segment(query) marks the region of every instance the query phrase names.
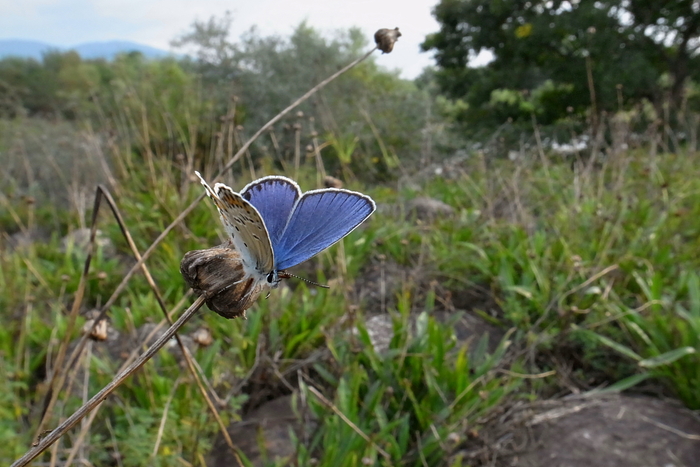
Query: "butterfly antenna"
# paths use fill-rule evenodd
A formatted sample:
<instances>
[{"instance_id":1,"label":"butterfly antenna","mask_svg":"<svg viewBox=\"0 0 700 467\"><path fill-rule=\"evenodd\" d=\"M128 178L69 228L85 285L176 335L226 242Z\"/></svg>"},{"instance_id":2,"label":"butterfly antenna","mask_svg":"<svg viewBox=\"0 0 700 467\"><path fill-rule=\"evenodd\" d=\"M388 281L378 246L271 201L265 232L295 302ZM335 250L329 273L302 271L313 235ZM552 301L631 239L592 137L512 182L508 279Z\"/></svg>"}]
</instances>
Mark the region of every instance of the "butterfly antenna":
<instances>
[{"instance_id":1,"label":"butterfly antenna","mask_svg":"<svg viewBox=\"0 0 700 467\"><path fill-rule=\"evenodd\" d=\"M330 287L327 285L320 284L312 281L308 279L286 272L282 272L284 273L279 273L279 277L283 278L287 278L292 277L299 279L307 283L318 287L323 288L329 289Z\"/></svg>"}]
</instances>

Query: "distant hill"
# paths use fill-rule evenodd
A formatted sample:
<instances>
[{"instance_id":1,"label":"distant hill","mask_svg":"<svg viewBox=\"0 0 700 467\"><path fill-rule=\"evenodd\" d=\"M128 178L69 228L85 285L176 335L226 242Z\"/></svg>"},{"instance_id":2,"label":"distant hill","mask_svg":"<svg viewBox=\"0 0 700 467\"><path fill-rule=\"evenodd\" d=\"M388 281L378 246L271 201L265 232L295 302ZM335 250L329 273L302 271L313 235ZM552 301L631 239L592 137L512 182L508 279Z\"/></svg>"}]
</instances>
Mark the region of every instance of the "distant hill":
<instances>
[{"instance_id":1,"label":"distant hill","mask_svg":"<svg viewBox=\"0 0 700 467\"><path fill-rule=\"evenodd\" d=\"M138 51L148 58L159 58L175 54L139 43L124 41L89 42L70 47L61 47L42 42L37 41L10 39L0 39L0 58L12 56L41 60L43 53L53 50L65 51L74 50L79 53L82 58L87 59L103 58L109 60L113 59L117 54Z\"/></svg>"}]
</instances>

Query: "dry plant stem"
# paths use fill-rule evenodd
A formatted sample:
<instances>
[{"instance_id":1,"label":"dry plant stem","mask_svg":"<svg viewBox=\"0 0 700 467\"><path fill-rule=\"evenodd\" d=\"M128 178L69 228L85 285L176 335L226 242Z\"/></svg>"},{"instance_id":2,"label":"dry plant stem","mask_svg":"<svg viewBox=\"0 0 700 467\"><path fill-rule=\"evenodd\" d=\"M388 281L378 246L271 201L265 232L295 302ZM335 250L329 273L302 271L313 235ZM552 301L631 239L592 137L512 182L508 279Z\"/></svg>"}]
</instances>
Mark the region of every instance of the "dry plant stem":
<instances>
[{"instance_id":1,"label":"dry plant stem","mask_svg":"<svg viewBox=\"0 0 700 467\"><path fill-rule=\"evenodd\" d=\"M258 130L238 151L227 163L213 181L218 181L223 173L231 168L236 161L245 153L259 136L270 128L284 116L319 90L338 77L369 57L377 48L375 47L363 56L352 62L315 86L274 117ZM101 318L113 304L131 278L174 227L178 224L195 208L206 194L202 193L173 220L154 241L124 277L113 293L102 308ZM91 238L88 251L88 256L71 312L66 339L71 335L84 292L87 273L91 259L96 231L96 218L99 208L101 196L96 196L93 211ZM37 436L42 432L47 421L50 417L59 392L53 390L43 418L37 430ZM61 387L63 383L64 373L54 371L49 387ZM62 368L67 346L67 341L65 346L61 346L56 362L56 368ZM55 441L54 432L43 440L52 439L51 443ZM79 412L75 412L62 426L74 417ZM26 463L17 463L14 465L26 465ZM37 451L37 454L28 460L32 459L42 451ZM114 382L105 388L111 387ZM42 446L43 441L37 447ZM100 186L97 191L101 191Z\"/></svg>"},{"instance_id":2,"label":"dry plant stem","mask_svg":"<svg viewBox=\"0 0 700 467\"><path fill-rule=\"evenodd\" d=\"M122 372L117 375L113 380L74 413L59 426L38 442L36 446L10 466L17 467L25 466L38 456L70 429L76 425L81 419L101 403L128 377L139 369L163 347L175 334L199 309L204 303L205 299L203 296L197 298L194 302L168 330L145 352L138 359Z\"/></svg>"},{"instance_id":3,"label":"dry plant stem","mask_svg":"<svg viewBox=\"0 0 700 467\"><path fill-rule=\"evenodd\" d=\"M300 157L301 150L300 146L301 142L301 122L300 124L301 119L297 119L299 120L297 124L294 129L295 129L295 136L294 159L294 179L298 178L299 171L300 167Z\"/></svg>"},{"instance_id":4,"label":"dry plant stem","mask_svg":"<svg viewBox=\"0 0 700 467\"><path fill-rule=\"evenodd\" d=\"M70 452L63 465L71 465L72 462L78 450L86 436L95 418L99 411L99 407L90 413L90 414L84 422L78 435L73 443L73 447ZM131 353L119 370L119 373L123 371L137 358L139 346L131 352ZM149 342L162 327L166 323L166 320L162 320L143 340L145 342ZM167 322L172 324L172 320L168 319ZM59 444L54 444L55 448ZM175 309L180 308L177 305ZM69 388L67 392L71 392ZM108 418L106 422L110 422Z\"/></svg>"},{"instance_id":5,"label":"dry plant stem","mask_svg":"<svg viewBox=\"0 0 700 467\"><path fill-rule=\"evenodd\" d=\"M317 173L317 186L321 186L323 180L325 179L326 175L325 167L322 160L321 155L321 149L327 145L327 143L322 144L324 145L319 145L317 134L315 130L314 121L313 117L309 120L310 126L310 130L312 137L313 152L315 157Z\"/></svg>"},{"instance_id":6,"label":"dry plant stem","mask_svg":"<svg viewBox=\"0 0 700 467\"><path fill-rule=\"evenodd\" d=\"M48 386L47 401L45 399L45 410L43 416L35 433L35 436L39 436L45 429L46 424L50 418L60 390L63 386L65 379L64 363L70 339L73 333L85 290L90 265L94 249L96 233L97 215L99 211L101 196L96 196L93 208L92 221L87 256L78 287L74 299L67 326L63 340L60 345L58 354L54 363L54 369ZM81 347L72 354L77 356L82 350L85 342L81 342ZM88 338L84 334L83 339Z\"/></svg>"},{"instance_id":7,"label":"dry plant stem","mask_svg":"<svg viewBox=\"0 0 700 467\"><path fill-rule=\"evenodd\" d=\"M378 48L375 47L363 56L357 59L338 71L315 86L306 93L291 104L274 117L263 126L243 145L232 159L226 164L221 172L215 177L214 182L218 181L222 173L230 169L233 165L249 148L258 137L281 119L285 115L310 97L315 93L332 81L369 57Z\"/></svg>"},{"instance_id":8,"label":"dry plant stem","mask_svg":"<svg viewBox=\"0 0 700 467\"><path fill-rule=\"evenodd\" d=\"M552 183L552 179L549 170L549 165L547 161L547 157L545 154L538 125L534 111L531 115L532 123L537 146L538 153L541 162L544 169L546 178L547 178L550 190L550 194L554 192Z\"/></svg>"},{"instance_id":9,"label":"dry plant stem","mask_svg":"<svg viewBox=\"0 0 700 467\"><path fill-rule=\"evenodd\" d=\"M238 151L227 163L220 172L212 181L212 183L219 181L223 173L231 168L259 136L270 128L288 113L326 85L338 77L369 57L377 48L375 47L363 56L355 60L314 87L270 120L253 135ZM178 224L198 205L198 203L206 196L204 191L174 219L153 242L143 254L141 259L137 261L123 278L111 296L104 305L103 309L107 309L111 307L116 299L124 289L131 278L155 249L177 224Z\"/></svg>"},{"instance_id":10,"label":"dry plant stem","mask_svg":"<svg viewBox=\"0 0 700 467\"><path fill-rule=\"evenodd\" d=\"M152 463L157 456L162 439L165 425L167 420L168 412L176 391L180 383L179 377L174 383L167 401L163 409L163 413L161 417L161 421L159 427L151 458Z\"/></svg>"},{"instance_id":11,"label":"dry plant stem","mask_svg":"<svg viewBox=\"0 0 700 467\"><path fill-rule=\"evenodd\" d=\"M337 415L366 441L374 447L377 451L380 454L389 461L391 461L391 456L373 441L355 424L342 413L339 409L314 387L309 384L307 386L312 393L325 405L333 410Z\"/></svg>"},{"instance_id":12,"label":"dry plant stem","mask_svg":"<svg viewBox=\"0 0 700 467\"><path fill-rule=\"evenodd\" d=\"M72 463L79 449L82 445L95 418L98 413L98 409L92 411L88 417L82 421L86 422L82 427L66 460L64 465L68 466L72 465Z\"/></svg>"},{"instance_id":13,"label":"dry plant stem","mask_svg":"<svg viewBox=\"0 0 700 467\"><path fill-rule=\"evenodd\" d=\"M221 418L202 381L202 377L196 369L191 355L182 342L179 335L175 334L176 341L185 359L186 364L216 421L232 453L237 459L240 465L242 465L232 441ZM96 196L105 198L119 226L121 231L137 261L142 258L127 227L114 199L104 186L98 185ZM142 271L154 295L165 318L169 325L173 324L164 301L147 266L142 262ZM73 367L85 344L90 333L85 333L79 342L70 358L68 368ZM108 308L103 307L93 326L93 330L107 313ZM58 386L52 390L57 395L62 386ZM97 200L95 205L100 206ZM91 420L87 426L89 427Z\"/></svg>"}]
</instances>

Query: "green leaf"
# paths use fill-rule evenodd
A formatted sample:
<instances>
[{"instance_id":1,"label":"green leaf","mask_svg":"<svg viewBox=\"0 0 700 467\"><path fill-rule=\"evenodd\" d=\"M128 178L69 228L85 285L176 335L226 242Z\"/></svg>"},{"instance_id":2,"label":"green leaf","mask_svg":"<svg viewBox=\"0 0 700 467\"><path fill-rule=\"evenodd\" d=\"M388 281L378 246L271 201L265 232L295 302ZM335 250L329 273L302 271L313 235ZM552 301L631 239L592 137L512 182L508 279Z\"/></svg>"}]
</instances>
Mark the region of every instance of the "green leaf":
<instances>
[{"instance_id":1,"label":"green leaf","mask_svg":"<svg viewBox=\"0 0 700 467\"><path fill-rule=\"evenodd\" d=\"M606 337L596 333L592 331L580 329L581 328L573 327L579 330L579 332L583 333L597 340L602 344L611 348L622 354L627 356L632 359L639 361L642 360L642 357L628 347L614 341Z\"/></svg>"},{"instance_id":2,"label":"green leaf","mask_svg":"<svg viewBox=\"0 0 700 467\"><path fill-rule=\"evenodd\" d=\"M639 366L645 368L653 368L672 363L685 356L696 353L695 348L686 346L662 354L655 357L642 360L638 363Z\"/></svg>"},{"instance_id":3,"label":"green leaf","mask_svg":"<svg viewBox=\"0 0 700 467\"><path fill-rule=\"evenodd\" d=\"M533 296L533 292L528 289L524 287L520 286L510 286L503 288L506 290L512 291L530 300L532 300Z\"/></svg>"},{"instance_id":4,"label":"green leaf","mask_svg":"<svg viewBox=\"0 0 700 467\"><path fill-rule=\"evenodd\" d=\"M652 376L650 373L646 372L645 373L637 374L631 376L623 379L605 388L600 389L596 389L586 392L586 395L598 395L605 394L622 392L628 389L633 387Z\"/></svg>"}]
</instances>

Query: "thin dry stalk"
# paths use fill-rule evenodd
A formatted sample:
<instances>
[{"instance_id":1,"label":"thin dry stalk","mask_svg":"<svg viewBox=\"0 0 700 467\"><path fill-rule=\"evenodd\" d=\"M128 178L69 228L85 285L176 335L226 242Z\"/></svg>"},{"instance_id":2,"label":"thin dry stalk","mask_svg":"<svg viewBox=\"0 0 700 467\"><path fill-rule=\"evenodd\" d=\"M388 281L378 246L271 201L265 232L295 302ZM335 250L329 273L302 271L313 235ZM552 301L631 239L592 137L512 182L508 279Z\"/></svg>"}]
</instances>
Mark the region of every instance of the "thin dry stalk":
<instances>
[{"instance_id":1,"label":"thin dry stalk","mask_svg":"<svg viewBox=\"0 0 700 467\"><path fill-rule=\"evenodd\" d=\"M326 175L325 167L323 161L320 151L330 143L326 142L319 146L318 138L318 134L315 130L314 125L315 121L314 117L309 117L309 123L310 132L312 139L312 145L316 163L317 179L317 186L321 187L322 180L325 179Z\"/></svg>"},{"instance_id":2,"label":"thin dry stalk","mask_svg":"<svg viewBox=\"0 0 700 467\"><path fill-rule=\"evenodd\" d=\"M175 339L185 359L188 369L192 375L209 408L217 422L228 445L234 455L238 458L235 447L218 412L215 405L210 399L209 394L202 381L203 375L198 373L193 362L193 359L177 333ZM115 201L105 187L99 185L97 196L103 196L106 200L109 207L118 224L123 235L137 260L141 260L141 256L119 210ZM142 266L142 271L149 285L168 324L172 325L172 321L168 313L166 305L152 276L144 262ZM79 354L87 340L88 332L81 339L71 357L70 362L74 361L75 356ZM93 329L106 315L109 308L103 307L99 315L94 322ZM53 390L56 393L61 390L59 386ZM67 367L73 367L72 363Z\"/></svg>"},{"instance_id":3,"label":"thin dry stalk","mask_svg":"<svg viewBox=\"0 0 700 467\"><path fill-rule=\"evenodd\" d=\"M73 448L70 452L68 457L65 462L65 465L70 465L76 454L77 450L81 445L99 411L99 407L90 413L82 427L74 444ZM124 371L137 357L140 346L133 349L118 371L119 372ZM150 342L156 334L165 324L167 320L164 320L154 327L148 335L144 337L143 342ZM72 384L74 370L72 371L70 380ZM180 304L177 304L173 312L178 309ZM109 423L109 417L105 420ZM70 388L66 391L70 393Z\"/></svg>"},{"instance_id":4,"label":"thin dry stalk","mask_svg":"<svg viewBox=\"0 0 700 467\"><path fill-rule=\"evenodd\" d=\"M93 210L92 221L92 225L87 255L84 266L68 320L68 324L56 358L54 369L48 387L48 401L45 400L45 409L44 414L35 433L36 438L44 431L47 423L51 416L61 388L63 387L65 380L64 364L69 342L75 329L75 325L82 301L84 295L89 269L94 251L95 238L96 236L97 215L99 211L101 196L96 196ZM87 339L87 333L82 339Z\"/></svg>"},{"instance_id":5,"label":"thin dry stalk","mask_svg":"<svg viewBox=\"0 0 700 467\"><path fill-rule=\"evenodd\" d=\"M407 174L397 157L389 151L384 142L378 129L374 123L369 112L365 109L361 107L360 112L367 122L372 132L374 137L378 144L385 161L385 163L389 168L398 167L403 176L407 176Z\"/></svg>"},{"instance_id":6,"label":"thin dry stalk","mask_svg":"<svg viewBox=\"0 0 700 467\"><path fill-rule=\"evenodd\" d=\"M106 426L109 433L112 444L112 448L114 452L113 456L116 460L117 463L117 467L123 467L122 459L122 455L119 449L118 443L116 437L116 435L108 417L106 420Z\"/></svg>"},{"instance_id":7,"label":"thin dry stalk","mask_svg":"<svg viewBox=\"0 0 700 467\"><path fill-rule=\"evenodd\" d=\"M246 150L245 153L247 164L248 162L250 176L253 180L257 178L256 175L253 161L252 156L249 150ZM243 126L237 126L233 128L233 133L236 145L236 146L241 147L242 143L241 135L243 130Z\"/></svg>"},{"instance_id":8,"label":"thin dry stalk","mask_svg":"<svg viewBox=\"0 0 700 467\"><path fill-rule=\"evenodd\" d=\"M298 178L299 171L300 167L301 147L301 127L302 129L301 118L303 117L303 113L299 112L297 115L299 121L293 126L294 130L295 145L294 148L294 178Z\"/></svg>"},{"instance_id":9,"label":"thin dry stalk","mask_svg":"<svg viewBox=\"0 0 700 467\"><path fill-rule=\"evenodd\" d=\"M585 60L586 70L588 89L589 87L589 95L591 103L591 118L592 132L595 136L598 130L597 105L596 103L597 101L592 71L592 64L590 55L586 55Z\"/></svg>"},{"instance_id":10,"label":"thin dry stalk","mask_svg":"<svg viewBox=\"0 0 700 467\"><path fill-rule=\"evenodd\" d=\"M365 433L355 424L339 409L313 386L307 384L308 389L312 393L325 405L335 413L349 426L368 443L374 447L387 461L391 462L391 456L373 441L369 437L366 433Z\"/></svg>"},{"instance_id":11,"label":"thin dry stalk","mask_svg":"<svg viewBox=\"0 0 700 467\"><path fill-rule=\"evenodd\" d=\"M321 82L283 110L264 125L248 140L228 162L223 168L218 175L213 178L212 183L219 181L224 172L228 171L242 156L250 147L255 140L263 133L267 131L285 115L310 97L325 86L349 70L369 57L377 48L377 46L364 55L349 64ZM180 223L198 204L205 196L206 196L203 192L173 220L153 242L143 254L141 259L137 261L122 279L122 280L105 304L103 308L107 309L111 307L117 298L123 291L129 281L141 266L145 262L174 227Z\"/></svg>"},{"instance_id":12,"label":"thin dry stalk","mask_svg":"<svg viewBox=\"0 0 700 467\"><path fill-rule=\"evenodd\" d=\"M118 375L108 384L75 412L58 427L50 432L47 436L39 440L37 444L18 460L10 467L21 467L27 465L43 452L69 430L75 426L86 415L106 400L109 395L130 376L139 369L158 352L199 309L205 303L205 297L200 296L195 301L181 316L154 344L131 365Z\"/></svg>"},{"instance_id":13,"label":"thin dry stalk","mask_svg":"<svg viewBox=\"0 0 700 467\"><path fill-rule=\"evenodd\" d=\"M283 161L283 157L281 151L278 140L274 131L274 128L270 128L269 133L274 150L278 161L282 162Z\"/></svg>"},{"instance_id":14,"label":"thin dry stalk","mask_svg":"<svg viewBox=\"0 0 700 467\"><path fill-rule=\"evenodd\" d=\"M63 464L63 465L70 466L75 458L79 449L84 446L83 443L95 418L99 411L97 409L92 411L86 419L83 419L84 425L81 429L68 456ZM82 463L89 465L88 461L84 459L84 455L81 455L83 461Z\"/></svg>"},{"instance_id":15,"label":"thin dry stalk","mask_svg":"<svg viewBox=\"0 0 700 467\"><path fill-rule=\"evenodd\" d=\"M14 223L19 227L20 231L24 234L28 234L28 228L22 221L17 211L12 208L9 201L5 195L0 196L0 201L3 207L6 211L5 212L9 213L12 218ZM3 232L4 235L7 235L7 232Z\"/></svg>"},{"instance_id":16,"label":"thin dry stalk","mask_svg":"<svg viewBox=\"0 0 700 467\"><path fill-rule=\"evenodd\" d=\"M539 130L539 126L537 122L534 112L531 115L532 119L533 129L537 147L538 154L544 170L547 179L549 183L550 192L553 192L552 180L549 171L549 164L542 144L541 137Z\"/></svg>"},{"instance_id":17,"label":"thin dry stalk","mask_svg":"<svg viewBox=\"0 0 700 467\"><path fill-rule=\"evenodd\" d=\"M154 461L158 453L164 430L170 405L175 395L176 390L180 383L179 378L174 384L170 394L163 409L163 414L162 416L152 454L152 458Z\"/></svg>"},{"instance_id":18,"label":"thin dry stalk","mask_svg":"<svg viewBox=\"0 0 700 467\"><path fill-rule=\"evenodd\" d=\"M131 366L117 377L63 423L44 438L39 441L37 445L11 466L18 467L26 465L71 428L90 411L102 402L121 382L155 354L160 347L184 324L205 301L200 296L178 321L145 353ZM86 261L72 307L65 336L57 357L49 388L59 388L63 386L65 374L61 369L64 363L69 340L75 327L75 323L85 290L87 275L93 254L96 232L96 218L102 198L101 194L95 197L91 232ZM378 48L375 47L368 52L336 72L315 86L279 113L259 129L238 151L227 163L213 181L218 181L225 171L229 170L249 149L252 144L261 134L269 129L285 115L335 79L366 59ZM137 270L141 269L146 260L160 243L170 232L179 223L195 208L206 194L202 193L175 218L154 241L127 273L105 304L96 322L100 320L124 289ZM47 422L51 416L60 390L53 390L50 394L44 415L36 432L37 438L43 433ZM107 192L98 185L98 193ZM141 135L148 140L149 134ZM150 151L150 144L146 144L147 150Z\"/></svg>"},{"instance_id":19,"label":"thin dry stalk","mask_svg":"<svg viewBox=\"0 0 700 467\"><path fill-rule=\"evenodd\" d=\"M233 156L234 145L233 144L233 133L235 125L235 119L237 108L238 96L231 96L230 103L229 118L228 122L227 135L227 160L230 160ZM217 166L217 170L222 171L224 166L224 161L222 160Z\"/></svg>"}]
</instances>

